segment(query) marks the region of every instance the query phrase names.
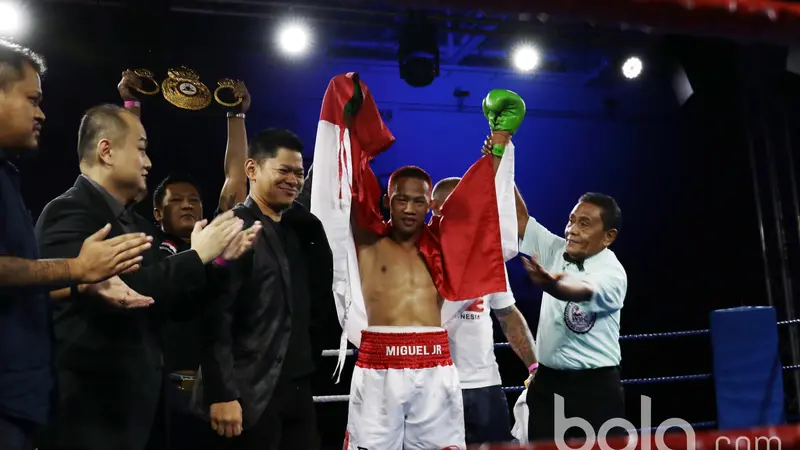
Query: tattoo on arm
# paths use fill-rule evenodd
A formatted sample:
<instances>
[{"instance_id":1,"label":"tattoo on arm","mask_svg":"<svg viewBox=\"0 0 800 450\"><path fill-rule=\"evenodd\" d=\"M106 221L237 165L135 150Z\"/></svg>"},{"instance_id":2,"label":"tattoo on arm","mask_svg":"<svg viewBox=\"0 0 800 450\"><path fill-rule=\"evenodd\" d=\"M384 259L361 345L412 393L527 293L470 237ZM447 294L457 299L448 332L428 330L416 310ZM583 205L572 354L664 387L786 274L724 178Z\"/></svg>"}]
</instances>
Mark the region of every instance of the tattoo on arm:
<instances>
[{"instance_id":1,"label":"tattoo on arm","mask_svg":"<svg viewBox=\"0 0 800 450\"><path fill-rule=\"evenodd\" d=\"M73 281L69 262L65 259L32 260L14 257L0 256L0 286L28 286L53 284Z\"/></svg>"},{"instance_id":2,"label":"tattoo on arm","mask_svg":"<svg viewBox=\"0 0 800 450\"><path fill-rule=\"evenodd\" d=\"M514 351L527 367L536 362L536 358L534 349L535 342L525 319L516 307L514 305L493 311L499 320L503 332L508 340L510 345Z\"/></svg>"}]
</instances>

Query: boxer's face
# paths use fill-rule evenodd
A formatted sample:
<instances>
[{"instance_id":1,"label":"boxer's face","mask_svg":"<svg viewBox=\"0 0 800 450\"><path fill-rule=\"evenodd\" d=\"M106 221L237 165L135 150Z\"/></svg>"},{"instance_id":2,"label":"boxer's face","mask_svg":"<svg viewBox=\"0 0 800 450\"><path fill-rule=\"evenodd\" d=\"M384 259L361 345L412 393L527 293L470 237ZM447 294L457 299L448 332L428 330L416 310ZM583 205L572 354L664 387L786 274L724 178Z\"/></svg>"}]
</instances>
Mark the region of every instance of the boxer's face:
<instances>
[{"instance_id":1,"label":"boxer's face","mask_svg":"<svg viewBox=\"0 0 800 450\"><path fill-rule=\"evenodd\" d=\"M602 218L603 209L597 205L585 202L579 202L571 211L565 231L565 238L567 242L566 253L573 258L582 259L595 255L610 245L616 237L617 229L605 230Z\"/></svg>"},{"instance_id":2,"label":"boxer's face","mask_svg":"<svg viewBox=\"0 0 800 450\"><path fill-rule=\"evenodd\" d=\"M411 235L423 228L425 217L430 208L430 187L427 182L418 178L408 177L401 177L396 180L394 191L384 199L384 206L389 209L393 228L402 235Z\"/></svg>"},{"instance_id":3,"label":"boxer's face","mask_svg":"<svg viewBox=\"0 0 800 450\"><path fill-rule=\"evenodd\" d=\"M160 222L165 232L182 238L186 238L190 236L196 222L202 218L203 214L202 204L199 192L195 186L187 182L177 182L168 185L165 190L164 198L160 207L154 209L154 216L157 221Z\"/></svg>"},{"instance_id":4,"label":"boxer's face","mask_svg":"<svg viewBox=\"0 0 800 450\"><path fill-rule=\"evenodd\" d=\"M0 91L0 147L12 150L29 150L38 148L40 133L45 117L40 107L42 96L41 83L39 75L30 64L25 63L22 68L19 79L9 81L5 87ZM11 67L0 66L0 71L15 70Z\"/></svg>"},{"instance_id":5,"label":"boxer's face","mask_svg":"<svg viewBox=\"0 0 800 450\"><path fill-rule=\"evenodd\" d=\"M302 152L282 148L278 148L275 157L265 159L259 163L251 162L246 162L246 170L248 177L254 185L253 189L257 191L257 195L266 201L269 205L277 210L287 209L296 199L303 187L305 175L303 165Z\"/></svg>"}]
</instances>

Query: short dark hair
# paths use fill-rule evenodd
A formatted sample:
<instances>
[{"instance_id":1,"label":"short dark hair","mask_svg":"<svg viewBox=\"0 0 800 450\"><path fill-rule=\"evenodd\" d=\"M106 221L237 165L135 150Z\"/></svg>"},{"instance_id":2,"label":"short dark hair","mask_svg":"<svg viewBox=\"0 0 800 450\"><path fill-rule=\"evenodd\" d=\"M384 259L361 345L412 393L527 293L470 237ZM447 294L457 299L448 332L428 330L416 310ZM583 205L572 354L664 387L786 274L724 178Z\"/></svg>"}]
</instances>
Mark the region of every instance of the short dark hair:
<instances>
[{"instance_id":1,"label":"short dark hair","mask_svg":"<svg viewBox=\"0 0 800 450\"><path fill-rule=\"evenodd\" d=\"M605 194L592 192L587 192L580 197L579 202L594 204L602 209L601 218L605 230L615 229L619 231L621 230L622 220L621 210L614 198Z\"/></svg>"},{"instance_id":2,"label":"short dark hair","mask_svg":"<svg viewBox=\"0 0 800 450\"><path fill-rule=\"evenodd\" d=\"M451 192L455 187L462 179L459 177L448 177L450 178L445 178L436 183L437 184L433 187L433 191L432 195L434 198L438 197L439 193L444 190L449 189Z\"/></svg>"},{"instance_id":3,"label":"short dark hair","mask_svg":"<svg viewBox=\"0 0 800 450\"><path fill-rule=\"evenodd\" d=\"M303 152L303 144L299 137L294 133L285 129L270 128L256 134L251 140L248 149L248 157L258 161L273 158L277 155L279 148L283 148L301 153Z\"/></svg>"},{"instance_id":4,"label":"short dark hair","mask_svg":"<svg viewBox=\"0 0 800 450\"><path fill-rule=\"evenodd\" d=\"M388 191L390 195L393 190L393 187L399 178L412 178L421 180L427 182L429 187L429 195L433 186L432 179L428 173L419 167L415 166L404 166L393 172L390 176L388 184Z\"/></svg>"},{"instance_id":5,"label":"short dark hair","mask_svg":"<svg viewBox=\"0 0 800 450\"><path fill-rule=\"evenodd\" d=\"M44 59L39 55L29 49L0 38L0 90L6 89L13 83L19 81L22 77L23 66L28 63L41 77L46 73L46 67Z\"/></svg>"},{"instance_id":6,"label":"short dark hair","mask_svg":"<svg viewBox=\"0 0 800 450\"><path fill-rule=\"evenodd\" d=\"M78 133L78 139L77 150L80 162L84 161L95 149L98 141L112 137L118 137L128 131L128 125L122 117L122 113L131 113L119 106L111 104L104 104L90 108L84 115L81 120Z\"/></svg>"},{"instance_id":7,"label":"short dark hair","mask_svg":"<svg viewBox=\"0 0 800 450\"><path fill-rule=\"evenodd\" d=\"M167 188L172 184L185 183L192 185L203 198L199 185L193 177L187 173L179 172L175 172L169 174L166 178L162 180L153 192L153 204L155 209L163 206L163 201L165 197Z\"/></svg>"}]
</instances>

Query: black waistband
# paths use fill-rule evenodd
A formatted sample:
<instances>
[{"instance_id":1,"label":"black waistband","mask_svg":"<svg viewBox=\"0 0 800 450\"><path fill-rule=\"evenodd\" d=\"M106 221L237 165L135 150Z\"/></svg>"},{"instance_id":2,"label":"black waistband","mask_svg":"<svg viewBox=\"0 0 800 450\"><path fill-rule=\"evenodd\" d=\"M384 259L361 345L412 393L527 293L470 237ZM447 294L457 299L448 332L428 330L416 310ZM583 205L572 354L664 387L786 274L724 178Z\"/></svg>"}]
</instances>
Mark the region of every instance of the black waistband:
<instances>
[{"instance_id":1,"label":"black waistband","mask_svg":"<svg viewBox=\"0 0 800 450\"><path fill-rule=\"evenodd\" d=\"M537 370L536 375L537 378L544 377L555 377L571 379L575 380L608 376L619 376L620 370L620 366L610 366L597 368L576 370L554 369L540 364Z\"/></svg>"}]
</instances>

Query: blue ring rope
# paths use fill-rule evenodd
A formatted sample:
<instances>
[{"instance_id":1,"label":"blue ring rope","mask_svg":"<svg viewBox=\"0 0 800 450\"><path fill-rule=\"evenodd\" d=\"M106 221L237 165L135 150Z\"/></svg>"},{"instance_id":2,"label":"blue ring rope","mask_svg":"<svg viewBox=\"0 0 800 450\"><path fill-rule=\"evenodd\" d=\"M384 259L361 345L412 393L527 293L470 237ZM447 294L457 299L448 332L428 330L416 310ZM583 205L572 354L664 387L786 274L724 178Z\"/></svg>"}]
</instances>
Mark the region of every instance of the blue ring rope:
<instances>
[{"instance_id":1,"label":"blue ring rope","mask_svg":"<svg viewBox=\"0 0 800 450\"><path fill-rule=\"evenodd\" d=\"M693 330L653 333L649 333L625 335L619 336L619 341L629 341L646 340L660 338L683 337L709 334L710 329L701 329L699 330ZM782 326L800 323L800 319L790 319L792 320L778 321L775 325ZM330 350L323 350L323 356L338 356L338 350L332 349ZM494 343L494 348L509 348L510 344L507 342ZM348 349L346 355L349 356L357 356L359 349Z\"/></svg>"}]
</instances>

